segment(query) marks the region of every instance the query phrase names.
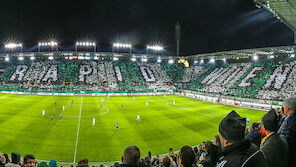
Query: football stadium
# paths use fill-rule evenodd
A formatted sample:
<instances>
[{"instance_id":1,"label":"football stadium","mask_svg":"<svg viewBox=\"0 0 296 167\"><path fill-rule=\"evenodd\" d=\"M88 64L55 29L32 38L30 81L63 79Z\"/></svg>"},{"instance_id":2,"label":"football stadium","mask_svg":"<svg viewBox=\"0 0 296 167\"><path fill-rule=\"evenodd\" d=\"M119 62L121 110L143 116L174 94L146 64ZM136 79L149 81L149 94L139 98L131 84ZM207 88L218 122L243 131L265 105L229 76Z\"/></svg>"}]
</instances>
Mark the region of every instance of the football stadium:
<instances>
[{"instance_id":1,"label":"football stadium","mask_svg":"<svg viewBox=\"0 0 296 167\"><path fill-rule=\"evenodd\" d=\"M272 17L273 21L291 30L294 41L285 45L231 49L192 54L181 53L182 43L181 33L187 33L182 30L182 21L175 23L173 33L175 49L157 42L150 42L141 50L135 43L124 40L115 40L108 49L103 49L106 44L90 37L85 40L74 39L70 47L52 36L39 41L34 44L26 44L14 37L4 41L3 47L0 51L0 124L1 128L0 147L0 165L4 167L55 167L59 166L96 167L216 167L239 167L243 166L286 167L295 166L296 138L296 74L295 41L296 33L296 1L254 0L251 4L254 11L259 10ZM1 32L7 30L0 25ZM136 11L138 6L132 5Z\"/></svg>"}]
</instances>

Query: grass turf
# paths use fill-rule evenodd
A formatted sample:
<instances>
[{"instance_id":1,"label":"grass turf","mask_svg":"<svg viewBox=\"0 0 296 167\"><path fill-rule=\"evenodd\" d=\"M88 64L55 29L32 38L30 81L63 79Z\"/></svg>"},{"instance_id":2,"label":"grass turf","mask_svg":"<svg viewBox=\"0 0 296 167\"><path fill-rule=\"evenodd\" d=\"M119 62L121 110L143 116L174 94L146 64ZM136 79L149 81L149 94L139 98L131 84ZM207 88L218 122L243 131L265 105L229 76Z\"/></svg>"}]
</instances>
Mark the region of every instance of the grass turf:
<instances>
[{"instance_id":1,"label":"grass turf","mask_svg":"<svg viewBox=\"0 0 296 167\"><path fill-rule=\"evenodd\" d=\"M140 149L144 158L150 149L153 155L167 153L171 147L175 150L179 150L182 146L187 145L191 146L199 144L203 141L212 140L214 135L218 134L218 126L223 117L234 108L241 116L250 118L250 123L257 122L264 114L264 112L254 110L244 109L210 103L173 95L165 96L136 96L134 101L132 96L128 97L86 97L39 96L27 95L8 95L0 94L0 125L1 129L0 146L0 152L4 153L19 152L23 157L27 152L35 155L37 159L48 160L55 158L60 162L74 162L76 143L77 141L77 148L76 161L83 158L88 158L90 162L116 161L120 160L125 147L129 145L137 145ZM141 117L140 123L135 119L139 113ZM96 118L96 125L92 125L93 118ZM46 113L44 117L41 115L44 108ZM63 116L62 121L59 120L60 112ZM49 121L52 114L55 121ZM117 121L120 129L116 130ZM72 98L74 103L71 108L71 104ZM146 101L148 101L148 107L146 107ZM63 104L66 108L63 112ZM175 99L175 105L172 103Z\"/></svg>"}]
</instances>

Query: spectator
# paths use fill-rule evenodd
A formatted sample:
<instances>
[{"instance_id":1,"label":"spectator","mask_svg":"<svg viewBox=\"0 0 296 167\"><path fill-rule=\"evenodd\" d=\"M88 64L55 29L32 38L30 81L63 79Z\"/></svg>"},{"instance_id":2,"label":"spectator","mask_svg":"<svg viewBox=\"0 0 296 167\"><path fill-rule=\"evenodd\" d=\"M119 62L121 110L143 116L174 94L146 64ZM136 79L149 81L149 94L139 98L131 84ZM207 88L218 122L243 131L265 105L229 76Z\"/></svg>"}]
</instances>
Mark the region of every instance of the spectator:
<instances>
[{"instance_id":1,"label":"spectator","mask_svg":"<svg viewBox=\"0 0 296 167\"><path fill-rule=\"evenodd\" d=\"M278 131L278 134L283 137L285 138L288 143L289 149L289 167L295 166L295 162L293 162L296 158L296 113L295 115L296 107L296 97L289 97L284 100L284 113L286 116Z\"/></svg>"},{"instance_id":2,"label":"spectator","mask_svg":"<svg viewBox=\"0 0 296 167\"><path fill-rule=\"evenodd\" d=\"M262 136L261 135L259 132L260 128L260 124L258 123L253 123L252 126L252 130L251 132L247 134L245 138L248 140L251 140L249 141L259 147L260 145Z\"/></svg>"},{"instance_id":3,"label":"spectator","mask_svg":"<svg viewBox=\"0 0 296 167\"><path fill-rule=\"evenodd\" d=\"M145 166L147 167L151 167L151 159L148 155L148 157L145 157Z\"/></svg>"},{"instance_id":4,"label":"spectator","mask_svg":"<svg viewBox=\"0 0 296 167\"><path fill-rule=\"evenodd\" d=\"M246 119L241 117L234 111L232 111L222 120L219 126L220 138L222 150L221 157L216 166L219 167L237 167L242 165L247 159L248 158L258 150L258 147L255 145L246 140L244 140L244 136L246 124ZM263 157L261 160L264 161ZM260 161L257 162L260 164ZM255 167L256 165L252 166Z\"/></svg>"},{"instance_id":5,"label":"spectator","mask_svg":"<svg viewBox=\"0 0 296 167\"><path fill-rule=\"evenodd\" d=\"M167 156L163 159L163 166L166 167L174 167L175 164L172 158Z\"/></svg>"},{"instance_id":6,"label":"spectator","mask_svg":"<svg viewBox=\"0 0 296 167\"><path fill-rule=\"evenodd\" d=\"M89 166L88 163L88 159L82 159L78 161L78 167L88 167Z\"/></svg>"},{"instance_id":7,"label":"spectator","mask_svg":"<svg viewBox=\"0 0 296 167\"><path fill-rule=\"evenodd\" d=\"M288 148L288 144L285 139L278 134L276 133L278 129L278 121L279 121L277 116L275 110L270 110L269 112L264 115L261 123L264 128L265 134L266 132L266 136L262 141L260 150L261 149L262 150L268 162L269 166L270 167L287 167L288 165L289 152Z\"/></svg>"},{"instance_id":8,"label":"spectator","mask_svg":"<svg viewBox=\"0 0 296 167\"><path fill-rule=\"evenodd\" d=\"M6 159L5 161L5 157L6 156L2 155L0 157L0 167L5 167Z\"/></svg>"},{"instance_id":9,"label":"spectator","mask_svg":"<svg viewBox=\"0 0 296 167\"><path fill-rule=\"evenodd\" d=\"M115 162L117 163L114 163L114 167L119 167L120 166L119 162Z\"/></svg>"},{"instance_id":10,"label":"spectator","mask_svg":"<svg viewBox=\"0 0 296 167\"><path fill-rule=\"evenodd\" d=\"M35 157L31 154L26 154L24 157L24 161L23 164L24 162L24 167L35 167L35 162L36 164L35 159Z\"/></svg>"},{"instance_id":11,"label":"spectator","mask_svg":"<svg viewBox=\"0 0 296 167\"><path fill-rule=\"evenodd\" d=\"M122 157L122 161L124 163L119 166L123 167L138 167L139 165L140 158L141 154L139 148L136 146L128 146L125 150L123 155Z\"/></svg>"},{"instance_id":12,"label":"spectator","mask_svg":"<svg viewBox=\"0 0 296 167\"><path fill-rule=\"evenodd\" d=\"M5 162L7 162L5 164L10 162L10 160L8 156L8 154L3 154L5 158Z\"/></svg>"},{"instance_id":13,"label":"spectator","mask_svg":"<svg viewBox=\"0 0 296 167\"><path fill-rule=\"evenodd\" d=\"M213 143L209 141L207 142L203 145L203 150L205 154L199 157L199 161L197 162L197 166L200 167L214 167L216 164L218 159L219 151L219 147L213 144Z\"/></svg>"},{"instance_id":14,"label":"spectator","mask_svg":"<svg viewBox=\"0 0 296 167\"><path fill-rule=\"evenodd\" d=\"M177 160L178 167L192 167L195 160L195 155L191 147L187 146L183 146L180 151Z\"/></svg>"},{"instance_id":15,"label":"spectator","mask_svg":"<svg viewBox=\"0 0 296 167\"><path fill-rule=\"evenodd\" d=\"M52 158L49 163L49 167L57 167L57 163L56 159Z\"/></svg>"},{"instance_id":16,"label":"spectator","mask_svg":"<svg viewBox=\"0 0 296 167\"><path fill-rule=\"evenodd\" d=\"M13 152L11 155L11 159L12 161L8 163L5 164L5 167L20 167L20 154L16 152Z\"/></svg>"},{"instance_id":17,"label":"spectator","mask_svg":"<svg viewBox=\"0 0 296 167\"><path fill-rule=\"evenodd\" d=\"M47 163L46 162L42 162L38 164L38 167L48 167Z\"/></svg>"}]
</instances>

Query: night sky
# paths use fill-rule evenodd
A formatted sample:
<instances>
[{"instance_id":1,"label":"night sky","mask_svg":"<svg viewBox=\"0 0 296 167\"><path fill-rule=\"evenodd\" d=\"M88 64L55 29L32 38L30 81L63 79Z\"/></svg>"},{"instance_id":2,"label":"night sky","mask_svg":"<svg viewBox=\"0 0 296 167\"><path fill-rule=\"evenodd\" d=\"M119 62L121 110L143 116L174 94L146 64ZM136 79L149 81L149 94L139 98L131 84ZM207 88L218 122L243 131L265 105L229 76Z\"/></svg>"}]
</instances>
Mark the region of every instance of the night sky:
<instances>
[{"instance_id":1,"label":"night sky","mask_svg":"<svg viewBox=\"0 0 296 167\"><path fill-rule=\"evenodd\" d=\"M145 53L146 44L163 44L166 50L166 54L174 56L176 51L175 36L175 26L178 20L181 26L181 40L180 49L181 55L190 55L200 53L214 52L227 50L272 46L293 45L293 32L286 26L263 9L256 8L252 0L1 0L0 5L0 34L1 46L9 41L23 42L25 51L36 51L37 41L46 41L50 39L56 39L61 46L60 50L74 50L74 42L80 40L97 41L99 51L112 51L112 43L117 42L126 42L130 43L134 46L133 53Z\"/></svg>"}]
</instances>

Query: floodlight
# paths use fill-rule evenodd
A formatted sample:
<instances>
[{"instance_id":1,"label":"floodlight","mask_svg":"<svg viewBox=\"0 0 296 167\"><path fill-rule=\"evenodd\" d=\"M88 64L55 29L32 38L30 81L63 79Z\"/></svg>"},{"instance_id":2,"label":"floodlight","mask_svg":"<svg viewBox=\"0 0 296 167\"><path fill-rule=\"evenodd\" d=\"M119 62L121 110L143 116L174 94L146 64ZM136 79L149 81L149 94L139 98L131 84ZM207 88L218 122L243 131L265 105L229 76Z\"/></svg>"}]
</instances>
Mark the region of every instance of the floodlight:
<instances>
[{"instance_id":1,"label":"floodlight","mask_svg":"<svg viewBox=\"0 0 296 167\"><path fill-rule=\"evenodd\" d=\"M20 56L22 57L18 57L18 60L23 61L24 59L24 57Z\"/></svg>"},{"instance_id":2,"label":"floodlight","mask_svg":"<svg viewBox=\"0 0 296 167\"><path fill-rule=\"evenodd\" d=\"M5 61L9 61L9 57L5 57Z\"/></svg>"},{"instance_id":3,"label":"floodlight","mask_svg":"<svg viewBox=\"0 0 296 167\"><path fill-rule=\"evenodd\" d=\"M115 61L116 61L120 60L116 57L113 57L114 62Z\"/></svg>"},{"instance_id":4,"label":"floodlight","mask_svg":"<svg viewBox=\"0 0 296 167\"><path fill-rule=\"evenodd\" d=\"M254 55L253 58L256 62L258 60L258 56L256 55Z\"/></svg>"},{"instance_id":5,"label":"floodlight","mask_svg":"<svg viewBox=\"0 0 296 167\"><path fill-rule=\"evenodd\" d=\"M171 58L168 62L169 64L173 64L174 62L173 58L172 60Z\"/></svg>"},{"instance_id":6,"label":"floodlight","mask_svg":"<svg viewBox=\"0 0 296 167\"><path fill-rule=\"evenodd\" d=\"M274 58L274 56L272 55L270 56L268 57L270 58Z\"/></svg>"},{"instance_id":7,"label":"floodlight","mask_svg":"<svg viewBox=\"0 0 296 167\"><path fill-rule=\"evenodd\" d=\"M291 57L294 58L295 56L295 54L291 54Z\"/></svg>"},{"instance_id":8,"label":"floodlight","mask_svg":"<svg viewBox=\"0 0 296 167\"><path fill-rule=\"evenodd\" d=\"M5 45L5 48L12 49L19 47L22 47L22 45L20 42L19 44L15 43L9 43Z\"/></svg>"},{"instance_id":9,"label":"floodlight","mask_svg":"<svg viewBox=\"0 0 296 167\"><path fill-rule=\"evenodd\" d=\"M147 62L149 60L146 58L142 58L142 62Z\"/></svg>"},{"instance_id":10,"label":"floodlight","mask_svg":"<svg viewBox=\"0 0 296 167\"><path fill-rule=\"evenodd\" d=\"M115 43L114 42L113 47L120 48L132 48L132 45L130 44L119 43Z\"/></svg>"},{"instance_id":11,"label":"floodlight","mask_svg":"<svg viewBox=\"0 0 296 167\"><path fill-rule=\"evenodd\" d=\"M49 56L48 58L49 60L53 60L55 58L53 56Z\"/></svg>"},{"instance_id":12,"label":"floodlight","mask_svg":"<svg viewBox=\"0 0 296 167\"><path fill-rule=\"evenodd\" d=\"M214 57L213 59L212 57L210 60L211 63L214 63L215 61Z\"/></svg>"},{"instance_id":13,"label":"floodlight","mask_svg":"<svg viewBox=\"0 0 296 167\"><path fill-rule=\"evenodd\" d=\"M162 51L163 51L163 47L158 45L154 45L152 46L148 45L147 48L147 50Z\"/></svg>"},{"instance_id":14,"label":"floodlight","mask_svg":"<svg viewBox=\"0 0 296 167\"><path fill-rule=\"evenodd\" d=\"M30 60L35 60L35 58L36 57L32 56L31 55Z\"/></svg>"},{"instance_id":15,"label":"floodlight","mask_svg":"<svg viewBox=\"0 0 296 167\"><path fill-rule=\"evenodd\" d=\"M136 59L134 56L132 59L131 57L131 61L134 61L135 63Z\"/></svg>"},{"instance_id":16,"label":"floodlight","mask_svg":"<svg viewBox=\"0 0 296 167\"><path fill-rule=\"evenodd\" d=\"M39 42L38 45L41 46L52 46L50 47L58 46L58 43L55 41L51 41L49 42Z\"/></svg>"}]
</instances>

